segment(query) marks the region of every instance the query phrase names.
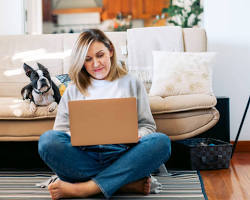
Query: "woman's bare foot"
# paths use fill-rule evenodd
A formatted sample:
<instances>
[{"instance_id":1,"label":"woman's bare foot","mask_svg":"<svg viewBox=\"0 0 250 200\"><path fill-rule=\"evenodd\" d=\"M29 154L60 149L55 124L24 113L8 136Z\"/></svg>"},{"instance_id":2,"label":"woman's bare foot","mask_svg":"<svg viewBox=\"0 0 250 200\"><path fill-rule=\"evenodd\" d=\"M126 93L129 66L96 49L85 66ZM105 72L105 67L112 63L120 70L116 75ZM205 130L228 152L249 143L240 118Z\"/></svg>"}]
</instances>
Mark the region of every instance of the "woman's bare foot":
<instances>
[{"instance_id":1,"label":"woman's bare foot","mask_svg":"<svg viewBox=\"0 0 250 200\"><path fill-rule=\"evenodd\" d=\"M95 182L91 180L86 182L76 183L71 183L62 181L58 179L58 180L53 183L49 184L48 189L51 195L52 199L52 200L56 200L61 198L78 197L86 197L91 196L97 194L101 192L100 188L97 186Z\"/></svg>"},{"instance_id":2,"label":"woman's bare foot","mask_svg":"<svg viewBox=\"0 0 250 200\"><path fill-rule=\"evenodd\" d=\"M137 193L147 195L150 193L151 181L152 180L148 177L146 177L144 178L139 180L128 184L119 189L118 193L119 192L128 193Z\"/></svg>"}]
</instances>

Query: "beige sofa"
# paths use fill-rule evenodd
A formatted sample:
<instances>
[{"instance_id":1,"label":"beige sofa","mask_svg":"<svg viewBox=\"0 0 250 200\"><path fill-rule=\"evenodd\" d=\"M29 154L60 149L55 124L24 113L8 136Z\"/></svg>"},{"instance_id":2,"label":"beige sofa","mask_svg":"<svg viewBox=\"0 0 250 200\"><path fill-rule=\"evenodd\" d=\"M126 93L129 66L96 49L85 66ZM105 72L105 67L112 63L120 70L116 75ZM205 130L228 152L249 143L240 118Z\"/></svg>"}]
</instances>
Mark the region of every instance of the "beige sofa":
<instances>
[{"instance_id":1,"label":"beige sofa","mask_svg":"<svg viewBox=\"0 0 250 200\"><path fill-rule=\"evenodd\" d=\"M0 141L36 141L43 132L52 128L56 112L49 113L46 107L39 107L37 111L33 114L29 111L29 104L21 99L20 91L23 86L29 82L28 78L25 75L22 67L24 62L34 66L37 61L48 67L52 76L67 73L69 67L70 57L70 52L78 34L56 34L52 35L28 35L0 36ZM149 97L151 109L156 122L158 131L162 132L170 136L172 140L176 140L188 138L195 136L209 129L215 125L219 118L219 113L214 107L216 104L216 99L214 95L196 94L191 95L173 96L163 98L159 96L155 96ZM202 29L183 29L183 40L185 51L189 52L206 51L207 40L205 31ZM106 34L113 42L117 51L118 59L126 62L127 56L124 52L126 45L126 32L111 32Z\"/></svg>"}]
</instances>

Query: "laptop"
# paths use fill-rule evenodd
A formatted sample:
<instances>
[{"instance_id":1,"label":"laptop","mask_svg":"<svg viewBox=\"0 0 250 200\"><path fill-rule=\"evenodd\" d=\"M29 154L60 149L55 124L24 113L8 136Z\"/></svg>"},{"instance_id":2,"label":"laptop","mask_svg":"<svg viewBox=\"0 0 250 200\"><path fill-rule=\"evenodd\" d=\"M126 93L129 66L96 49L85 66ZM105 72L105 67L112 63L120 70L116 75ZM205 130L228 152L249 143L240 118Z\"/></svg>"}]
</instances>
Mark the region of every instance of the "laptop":
<instances>
[{"instance_id":1,"label":"laptop","mask_svg":"<svg viewBox=\"0 0 250 200\"><path fill-rule=\"evenodd\" d=\"M94 100L82 100L70 101L68 102L69 114L70 126L71 138L71 142L72 146L83 146L94 145L113 144L136 143L138 142L138 122L137 113L136 98L131 97L129 98L98 99Z\"/></svg>"}]
</instances>

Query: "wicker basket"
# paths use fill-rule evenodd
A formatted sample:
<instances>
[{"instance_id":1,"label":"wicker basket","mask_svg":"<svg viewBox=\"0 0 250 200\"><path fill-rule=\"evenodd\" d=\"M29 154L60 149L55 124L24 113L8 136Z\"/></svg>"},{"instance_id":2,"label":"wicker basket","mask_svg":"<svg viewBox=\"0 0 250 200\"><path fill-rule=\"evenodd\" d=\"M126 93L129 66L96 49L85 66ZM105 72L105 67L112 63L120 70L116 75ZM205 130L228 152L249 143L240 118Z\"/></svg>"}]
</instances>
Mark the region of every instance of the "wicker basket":
<instances>
[{"instance_id":1,"label":"wicker basket","mask_svg":"<svg viewBox=\"0 0 250 200\"><path fill-rule=\"evenodd\" d=\"M211 169L217 169L228 168L230 164L231 157L232 151L232 144L219 140L208 138L191 138L193 139L188 139L184 140L176 141L174 147L176 148L175 151L179 151L179 155L182 155L182 162L186 162L185 164L185 168L194 170Z\"/></svg>"}]
</instances>

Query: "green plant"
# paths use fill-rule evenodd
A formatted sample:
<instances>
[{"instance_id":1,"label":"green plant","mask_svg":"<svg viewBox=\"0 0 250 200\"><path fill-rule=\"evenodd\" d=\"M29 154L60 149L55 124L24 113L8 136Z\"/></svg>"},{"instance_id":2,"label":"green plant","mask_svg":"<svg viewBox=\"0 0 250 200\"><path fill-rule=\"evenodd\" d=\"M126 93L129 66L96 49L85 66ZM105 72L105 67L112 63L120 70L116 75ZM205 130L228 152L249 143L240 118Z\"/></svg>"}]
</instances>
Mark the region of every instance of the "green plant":
<instances>
[{"instance_id":1,"label":"green plant","mask_svg":"<svg viewBox=\"0 0 250 200\"><path fill-rule=\"evenodd\" d=\"M179 0L177 1L183 5L183 6L181 6L173 4L172 0L170 2L170 6L167 8L163 8L162 13L167 13L168 15L168 20L167 18L168 23L173 24L177 26L182 26L180 27L186 28L195 26L199 23L200 19L199 17L200 15L203 11L203 9L200 4L200 0L192 0L189 7L184 6L186 1L187 0Z\"/></svg>"}]
</instances>

